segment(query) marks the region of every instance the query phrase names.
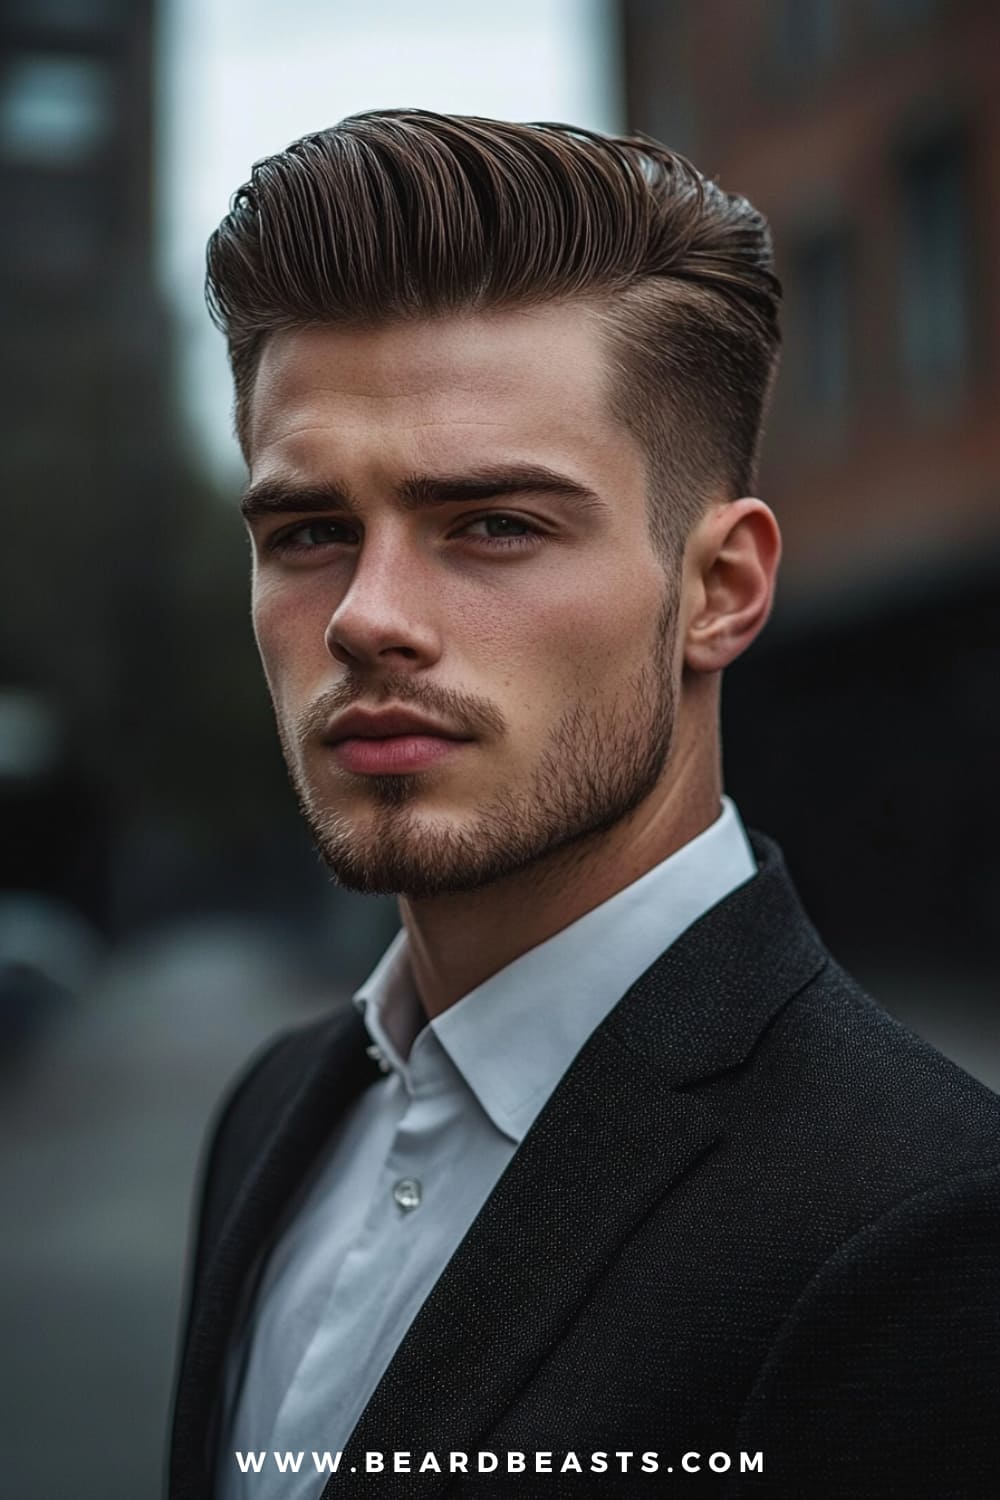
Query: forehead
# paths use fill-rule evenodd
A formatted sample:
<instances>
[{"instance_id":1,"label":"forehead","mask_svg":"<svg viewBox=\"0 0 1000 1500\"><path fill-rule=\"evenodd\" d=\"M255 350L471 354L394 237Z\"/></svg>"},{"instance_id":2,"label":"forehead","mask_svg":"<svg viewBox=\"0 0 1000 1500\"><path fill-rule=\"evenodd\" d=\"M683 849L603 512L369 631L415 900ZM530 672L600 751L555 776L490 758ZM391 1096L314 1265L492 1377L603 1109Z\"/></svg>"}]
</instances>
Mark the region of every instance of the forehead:
<instances>
[{"instance_id":1,"label":"forehead","mask_svg":"<svg viewBox=\"0 0 1000 1500\"><path fill-rule=\"evenodd\" d=\"M274 467L309 469L360 446L376 448L385 460L397 453L402 463L424 453L449 462L477 456L495 458L499 451L585 469L639 461L633 439L612 416L607 392L608 368L596 323L579 304L442 317L380 327L350 328L322 326L280 332L268 338L262 353L250 409L251 467L255 474Z\"/></svg>"}]
</instances>

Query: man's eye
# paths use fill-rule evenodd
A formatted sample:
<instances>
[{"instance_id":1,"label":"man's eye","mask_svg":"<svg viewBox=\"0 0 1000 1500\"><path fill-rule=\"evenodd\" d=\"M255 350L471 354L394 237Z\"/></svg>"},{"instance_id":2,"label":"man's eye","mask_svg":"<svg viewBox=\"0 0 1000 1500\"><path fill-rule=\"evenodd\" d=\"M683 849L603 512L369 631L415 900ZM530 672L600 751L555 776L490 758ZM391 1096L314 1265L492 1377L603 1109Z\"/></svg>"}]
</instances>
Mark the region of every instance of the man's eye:
<instances>
[{"instance_id":1,"label":"man's eye","mask_svg":"<svg viewBox=\"0 0 1000 1500\"><path fill-rule=\"evenodd\" d=\"M529 543L539 535L537 528L523 518L497 513L476 518L461 529L464 536L478 536L494 544L504 544L515 545Z\"/></svg>"},{"instance_id":2,"label":"man's eye","mask_svg":"<svg viewBox=\"0 0 1000 1500\"><path fill-rule=\"evenodd\" d=\"M352 540L352 535L348 529L340 523L324 520L305 523L276 535L271 541L270 548L275 551L304 551Z\"/></svg>"}]
</instances>

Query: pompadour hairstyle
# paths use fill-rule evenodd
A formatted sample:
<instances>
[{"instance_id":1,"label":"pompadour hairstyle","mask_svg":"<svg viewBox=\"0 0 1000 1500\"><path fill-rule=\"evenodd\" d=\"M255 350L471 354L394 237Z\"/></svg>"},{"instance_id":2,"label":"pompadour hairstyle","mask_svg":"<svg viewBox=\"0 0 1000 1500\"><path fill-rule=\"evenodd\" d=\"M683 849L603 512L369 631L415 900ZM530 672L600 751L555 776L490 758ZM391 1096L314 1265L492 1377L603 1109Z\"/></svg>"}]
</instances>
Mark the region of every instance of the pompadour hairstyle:
<instances>
[{"instance_id":1,"label":"pompadour hairstyle","mask_svg":"<svg viewBox=\"0 0 1000 1500\"><path fill-rule=\"evenodd\" d=\"M250 400L263 343L273 331L319 324L368 325L457 313L576 300L590 307L606 337L612 411L642 444L647 458L652 536L671 557L711 497L753 493L763 419L778 357L780 284L775 274L768 223L745 199L724 192L682 157L644 137L616 137L557 123L526 124L401 109L363 113L307 136L255 165L208 244L206 293L211 316L226 336L235 387L235 427L245 457L250 458Z\"/></svg>"}]
</instances>

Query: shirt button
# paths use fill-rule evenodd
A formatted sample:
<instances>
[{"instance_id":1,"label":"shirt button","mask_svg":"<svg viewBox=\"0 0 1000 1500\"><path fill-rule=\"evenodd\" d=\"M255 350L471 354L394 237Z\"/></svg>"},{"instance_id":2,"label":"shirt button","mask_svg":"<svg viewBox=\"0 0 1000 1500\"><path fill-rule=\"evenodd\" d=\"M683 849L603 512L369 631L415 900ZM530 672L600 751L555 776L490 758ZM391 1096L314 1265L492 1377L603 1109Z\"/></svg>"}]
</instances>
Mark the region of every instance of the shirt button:
<instances>
[{"instance_id":1,"label":"shirt button","mask_svg":"<svg viewBox=\"0 0 1000 1500\"><path fill-rule=\"evenodd\" d=\"M417 1208L421 1201L422 1190L419 1181L412 1179L401 1179L394 1185L393 1196L396 1203L404 1212L409 1212Z\"/></svg>"}]
</instances>

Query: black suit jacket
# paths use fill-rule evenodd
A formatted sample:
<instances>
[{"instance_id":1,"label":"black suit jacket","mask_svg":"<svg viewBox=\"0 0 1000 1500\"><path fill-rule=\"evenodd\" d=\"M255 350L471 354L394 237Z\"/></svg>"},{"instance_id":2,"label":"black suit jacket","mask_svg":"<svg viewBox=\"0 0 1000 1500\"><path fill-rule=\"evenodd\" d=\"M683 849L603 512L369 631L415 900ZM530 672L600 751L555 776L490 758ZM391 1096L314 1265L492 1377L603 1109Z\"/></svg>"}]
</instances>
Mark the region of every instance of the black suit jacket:
<instances>
[{"instance_id":1,"label":"black suit jacket","mask_svg":"<svg viewBox=\"0 0 1000 1500\"><path fill-rule=\"evenodd\" d=\"M759 873L713 908L655 961L583 1045L416 1317L353 1434L327 1496L688 1495L811 1497L983 1497L1000 1495L1000 1100L879 1010L829 955L802 911L776 845L754 834ZM226 1103L206 1157L177 1387L170 1466L170 1500L207 1500L211 1496L221 1370L242 1280L340 1116L378 1073L365 1051L368 1035L352 1007L278 1039L252 1065ZM365 1474L365 1451L425 1453L497 1452L500 1474ZM535 1451L577 1454L585 1473L532 1474ZM529 1473L504 1477L507 1452L528 1453ZM740 1453L763 1453L763 1472L740 1473ZM593 1452L608 1452L608 1473L589 1473ZM640 1472L640 1453L657 1453L657 1473ZM729 1456L727 1472L708 1470L712 1454ZM617 1452L635 1453L623 1475Z\"/></svg>"}]
</instances>

